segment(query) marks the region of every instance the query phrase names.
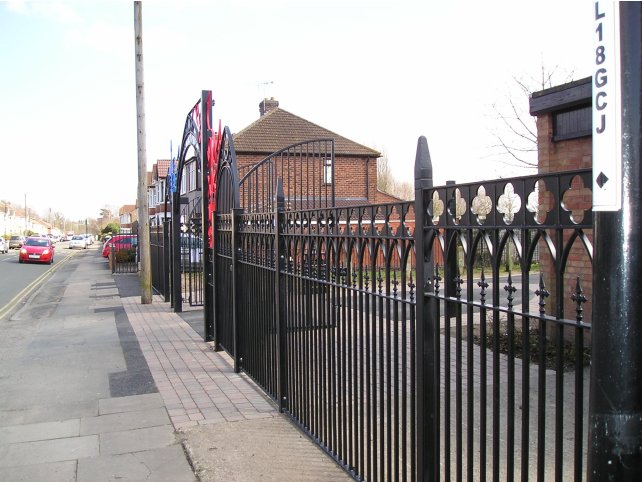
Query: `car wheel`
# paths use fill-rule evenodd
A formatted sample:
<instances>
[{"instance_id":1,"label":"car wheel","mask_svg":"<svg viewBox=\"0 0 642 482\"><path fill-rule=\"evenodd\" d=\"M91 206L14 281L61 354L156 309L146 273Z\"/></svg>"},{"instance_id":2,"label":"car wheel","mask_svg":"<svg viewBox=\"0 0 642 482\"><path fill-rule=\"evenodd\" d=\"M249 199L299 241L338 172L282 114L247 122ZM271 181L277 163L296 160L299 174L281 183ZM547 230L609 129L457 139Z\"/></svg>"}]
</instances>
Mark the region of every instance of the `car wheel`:
<instances>
[{"instance_id":1,"label":"car wheel","mask_svg":"<svg viewBox=\"0 0 642 482\"><path fill-rule=\"evenodd\" d=\"M21 259L19 259L19 263L23 263L23 260Z\"/></svg>"}]
</instances>

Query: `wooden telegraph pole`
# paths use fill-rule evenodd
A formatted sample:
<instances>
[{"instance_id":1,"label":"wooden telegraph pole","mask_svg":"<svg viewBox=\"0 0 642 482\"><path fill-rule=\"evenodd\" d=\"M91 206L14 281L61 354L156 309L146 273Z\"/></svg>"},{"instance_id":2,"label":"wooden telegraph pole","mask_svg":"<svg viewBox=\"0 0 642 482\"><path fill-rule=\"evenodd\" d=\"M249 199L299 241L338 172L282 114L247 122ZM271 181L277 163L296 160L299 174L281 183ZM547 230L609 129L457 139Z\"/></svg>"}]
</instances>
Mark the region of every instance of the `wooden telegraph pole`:
<instances>
[{"instance_id":1,"label":"wooden telegraph pole","mask_svg":"<svg viewBox=\"0 0 642 482\"><path fill-rule=\"evenodd\" d=\"M137 134L138 156L138 183L137 198L139 225L140 279L141 293L141 304L148 304L152 303L151 284L151 266L148 199L147 194L147 171L146 148L145 116L144 105L144 83L142 33L142 5L140 1L134 1L135 36L136 103L137 111Z\"/></svg>"}]
</instances>

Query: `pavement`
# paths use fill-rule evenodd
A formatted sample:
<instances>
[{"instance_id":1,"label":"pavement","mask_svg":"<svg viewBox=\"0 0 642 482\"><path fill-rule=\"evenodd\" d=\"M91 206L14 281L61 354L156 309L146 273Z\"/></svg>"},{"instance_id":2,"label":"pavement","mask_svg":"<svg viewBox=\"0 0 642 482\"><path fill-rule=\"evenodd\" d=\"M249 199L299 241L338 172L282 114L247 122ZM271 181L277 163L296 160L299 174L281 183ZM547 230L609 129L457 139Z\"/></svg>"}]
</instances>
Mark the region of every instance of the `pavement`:
<instances>
[{"instance_id":1,"label":"pavement","mask_svg":"<svg viewBox=\"0 0 642 482\"><path fill-rule=\"evenodd\" d=\"M202 339L202 311L188 311L180 315L173 313L168 303L155 296L152 304L141 305L138 277L134 274L112 275L96 247L59 262L55 273L42 284L19 310L0 322L0 482L25 481L228 481L351 480L349 476L289 421L246 375L234 373L231 359L224 353L216 352Z\"/></svg>"}]
</instances>

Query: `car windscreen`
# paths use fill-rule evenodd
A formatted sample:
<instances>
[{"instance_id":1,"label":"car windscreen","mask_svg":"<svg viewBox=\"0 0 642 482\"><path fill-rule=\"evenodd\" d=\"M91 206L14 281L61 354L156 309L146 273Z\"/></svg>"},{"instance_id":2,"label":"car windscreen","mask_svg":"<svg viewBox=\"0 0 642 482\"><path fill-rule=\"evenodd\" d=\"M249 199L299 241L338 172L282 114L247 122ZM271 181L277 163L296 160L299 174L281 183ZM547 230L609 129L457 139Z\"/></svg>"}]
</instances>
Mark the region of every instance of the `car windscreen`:
<instances>
[{"instance_id":1,"label":"car windscreen","mask_svg":"<svg viewBox=\"0 0 642 482\"><path fill-rule=\"evenodd\" d=\"M122 246L126 246L137 245L137 241L138 241L136 237L131 237L133 238L122 238L115 241L115 244Z\"/></svg>"},{"instance_id":2,"label":"car windscreen","mask_svg":"<svg viewBox=\"0 0 642 482\"><path fill-rule=\"evenodd\" d=\"M37 246L44 247L48 246L49 242L47 240L33 239L27 239L24 244L27 246Z\"/></svg>"}]
</instances>

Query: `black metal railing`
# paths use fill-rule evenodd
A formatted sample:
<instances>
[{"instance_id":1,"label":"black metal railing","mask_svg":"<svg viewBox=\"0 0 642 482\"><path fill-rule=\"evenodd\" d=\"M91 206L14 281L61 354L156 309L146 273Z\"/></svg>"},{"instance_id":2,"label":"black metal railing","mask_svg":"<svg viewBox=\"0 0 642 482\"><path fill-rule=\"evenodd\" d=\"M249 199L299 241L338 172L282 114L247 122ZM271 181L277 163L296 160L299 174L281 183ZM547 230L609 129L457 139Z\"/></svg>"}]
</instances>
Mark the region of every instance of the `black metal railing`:
<instances>
[{"instance_id":1,"label":"black metal railing","mask_svg":"<svg viewBox=\"0 0 642 482\"><path fill-rule=\"evenodd\" d=\"M590 300L592 277L592 219L590 190L592 170L585 170L437 187L425 186L416 204L421 213L417 220L424 228L417 230L416 243L426 248L419 282L425 287L419 299L421 331L419 345L426 348L418 357L425 360L420 377L419 411L423 412L418 442L419 476L434 480L582 480L585 472L590 326L583 313ZM504 263L509 250L514 263ZM433 262L437 258L444 260L441 266Z\"/></svg>"},{"instance_id":2,"label":"black metal railing","mask_svg":"<svg viewBox=\"0 0 642 482\"><path fill-rule=\"evenodd\" d=\"M170 271L169 246L169 221L165 220L162 225L150 226L150 253L152 281L152 286L155 291L162 296L165 301L169 301L170 292L169 275Z\"/></svg>"},{"instance_id":3,"label":"black metal railing","mask_svg":"<svg viewBox=\"0 0 642 482\"><path fill-rule=\"evenodd\" d=\"M287 212L283 214L282 234L285 258L290 261L281 271L283 292L287 360L284 369L287 375L285 410L311 437L352 475L365 480L411 480L415 465L415 431L416 414L414 361L416 324L415 309L414 240L409 220L415 218L411 202L383 205Z\"/></svg>"},{"instance_id":4,"label":"black metal railing","mask_svg":"<svg viewBox=\"0 0 642 482\"><path fill-rule=\"evenodd\" d=\"M360 480L555 480L582 479L585 465L589 367L592 242L590 171L586 170L438 187L430 185L422 149L418 149L417 201L346 208L289 209L280 180L276 186L272 212L245 211L235 202L215 215L215 314L212 340L233 357L235 369L245 371L295 423L352 476Z\"/></svg>"},{"instance_id":5,"label":"black metal railing","mask_svg":"<svg viewBox=\"0 0 642 482\"><path fill-rule=\"evenodd\" d=\"M414 372L415 322L414 241L408 220L413 218L413 203L286 212L282 201L279 213L235 213L217 216L217 288L230 294L228 303L218 303L215 341L234 357L236 367L245 371L307 433L332 457L354 475L371 480L411 479L415 464L415 407Z\"/></svg>"}]
</instances>

